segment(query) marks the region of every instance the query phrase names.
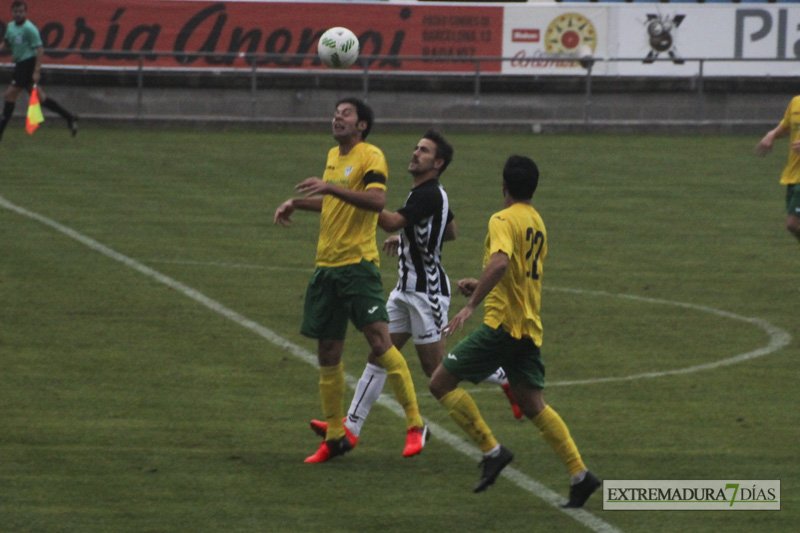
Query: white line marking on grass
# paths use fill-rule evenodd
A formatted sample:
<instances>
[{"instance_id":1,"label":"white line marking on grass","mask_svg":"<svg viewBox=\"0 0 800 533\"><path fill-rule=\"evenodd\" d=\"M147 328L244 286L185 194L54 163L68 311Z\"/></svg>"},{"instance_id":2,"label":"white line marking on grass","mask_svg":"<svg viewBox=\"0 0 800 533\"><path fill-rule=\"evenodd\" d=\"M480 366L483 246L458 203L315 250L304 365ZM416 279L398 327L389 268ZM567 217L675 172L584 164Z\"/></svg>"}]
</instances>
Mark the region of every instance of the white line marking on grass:
<instances>
[{"instance_id":1,"label":"white line marking on grass","mask_svg":"<svg viewBox=\"0 0 800 533\"><path fill-rule=\"evenodd\" d=\"M626 294L617 294L604 291L594 291L552 287L548 287L549 290L574 294L621 298L639 302L661 305L668 305L703 312L753 325L761 329L767 333L770 339L767 345L758 349L721 360L678 369L643 373L626 376L598 378L593 379L549 382L547 387L580 385L657 378L672 375L688 374L723 367L770 354L790 344L792 337L788 332L760 318L746 317L714 308L676 301L657 299Z\"/></svg>"},{"instance_id":2,"label":"white line marking on grass","mask_svg":"<svg viewBox=\"0 0 800 533\"><path fill-rule=\"evenodd\" d=\"M315 270L305 267L277 266L272 266L248 264L224 262L209 262L186 260L166 260L150 259L143 262L154 264L169 264L193 266L205 266L225 268L243 269L266 270L302 272L312 272Z\"/></svg>"},{"instance_id":3,"label":"white line marking on grass","mask_svg":"<svg viewBox=\"0 0 800 533\"><path fill-rule=\"evenodd\" d=\"M50 227L61 233L110 258L185 295L211 310L246 328L311 365L317 367L317 356L310 352L201 293L200 292L108 247L93 239L55 221L9 202L0 195L0 206ZM562 509L558 506L565 498L512 467L506 467L501 475L584 525L593 531L605 533L622 533L618 529L584 509ZM480 459L480 454L474 446L440 426L426 419L427 424L436 438L449 444L455 449L476 460ZM404 418L405 414L401 407L394 401L381 397L378 402L399 416ZM353 389L358 380L350 375L346 375L347 384Z\"/></svg>"},{"instance_id":4,"label":"white line marking on grass","mask_svg":"<svg viewBox=\"0 0 800 533\"><path fill-rule=\"evenodd\" d=\"M296 356L311 364L317 365L317 357L306 350L294 344L268 329L252 321L197 291L104 245L93 239L57 222L9 202L0 195L0 206L48 226L81 243L93 250L119 262L195 300L210 309L254 332L278 346L285 349Z\"/></svg>"},{"instance_id":5,"label":"white line marking on grass","mask_svg":"<svg viewBox=\"0 0 800 533\"><path fill-rule=\"evenodd\" d=\"M711 370L767 355L785 347L791 342L792 338L788 332L760 318L746 317L718 309L683 302L643 297L627 294L546 286L544 290L575 294L618 298L659 305L668 305L703 312L753 325L765 331L770 339L767 345L755 350L724 359L683 368L663 371L656 371L624 376L548 382L546 386L551 387L593 384L656 378L672 375L689 374L707 370ZM171 263L201 266L230 267L277 270L290 267L284 267L226 263L222 262L167 261ZM490 389L470 388L470 392L483 392ZM296 269L310 272L314 269ZM168 262L153 260L152 262Z\"/></svg>"}]
</instances>

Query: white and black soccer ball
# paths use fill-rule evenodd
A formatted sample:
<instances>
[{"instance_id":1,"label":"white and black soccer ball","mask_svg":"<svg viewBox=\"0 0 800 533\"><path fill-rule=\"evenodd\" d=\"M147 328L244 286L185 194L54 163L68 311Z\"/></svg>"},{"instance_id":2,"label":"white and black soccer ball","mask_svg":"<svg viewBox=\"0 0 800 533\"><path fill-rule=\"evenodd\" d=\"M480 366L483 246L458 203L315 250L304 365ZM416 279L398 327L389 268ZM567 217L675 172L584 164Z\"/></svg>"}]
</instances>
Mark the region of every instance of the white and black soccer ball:
<instances>
[{"instance_id":1,"label":"white and black soccer ball","mask_svg":"<svg viewBox=\"0 0 800 533\"><path fill-rule=\"evenodd\" d=\"M337 69L346 68L352 66L358 58L359 52L359 43L358 39L354 33L348 29L343 27L336 27L326 30L322 35L318 44L318 54L322 62L329 67Z\"/></svg>"}]
</instances>

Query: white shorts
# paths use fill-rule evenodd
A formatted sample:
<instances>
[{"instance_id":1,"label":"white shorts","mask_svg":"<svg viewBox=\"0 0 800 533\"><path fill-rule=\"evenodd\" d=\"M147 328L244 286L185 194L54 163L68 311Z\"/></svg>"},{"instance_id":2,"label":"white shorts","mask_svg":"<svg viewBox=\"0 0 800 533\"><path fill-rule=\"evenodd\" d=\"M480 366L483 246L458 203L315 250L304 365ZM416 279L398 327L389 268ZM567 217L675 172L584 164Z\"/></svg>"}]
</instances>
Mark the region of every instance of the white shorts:
<instances>
[{"instance_id":1,"label":"white shorts","mask_svg":"<svg viewBox=\"0 0 800 533\"><path fill-rule=\"evenodd\" d=\"M438 342L442 337L441 328L447 324L450 301L450 297L444 296L438 296L437 301L431 301L427 294L415 292L403 292L395 289L391 293L386 305L389 316L389 333L410 333L415 344L427 344Z\"/></svg>"}]
</instances>

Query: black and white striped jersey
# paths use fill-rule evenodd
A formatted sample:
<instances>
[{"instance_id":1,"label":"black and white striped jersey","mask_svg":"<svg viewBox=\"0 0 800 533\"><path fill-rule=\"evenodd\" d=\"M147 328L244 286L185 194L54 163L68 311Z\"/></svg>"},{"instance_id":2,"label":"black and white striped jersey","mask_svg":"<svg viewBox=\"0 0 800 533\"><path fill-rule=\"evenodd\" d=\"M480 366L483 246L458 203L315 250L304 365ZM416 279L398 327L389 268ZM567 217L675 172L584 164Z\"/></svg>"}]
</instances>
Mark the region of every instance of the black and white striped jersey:
<instances>
[{"instance_id":1,"label":"black and white striped jersey","mask_svg":"<svg viewBox=\"0 0 800 533\"><path fill-rule=\"evenodd\" d=\"M445 226L454 218L449 208L448 195L436 179L431 179L412 189L404 205L398 212L406 219L407 224L400 234L398 278L397 290L426 293L429 297L450 296L449 280L441 264L441 255Z\"/></svg>"}]
</instances>

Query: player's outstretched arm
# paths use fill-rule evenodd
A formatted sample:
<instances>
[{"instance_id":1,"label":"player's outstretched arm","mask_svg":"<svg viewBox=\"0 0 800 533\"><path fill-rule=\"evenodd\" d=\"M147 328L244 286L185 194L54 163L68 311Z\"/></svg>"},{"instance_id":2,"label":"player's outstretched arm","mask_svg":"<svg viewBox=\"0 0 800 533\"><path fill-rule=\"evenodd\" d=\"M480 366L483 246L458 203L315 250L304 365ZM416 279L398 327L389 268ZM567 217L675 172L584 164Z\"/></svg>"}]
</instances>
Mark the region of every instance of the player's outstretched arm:
<instances>
[{"instance_id":1,"label":"player's outstretched arm","mask_svg":"<svg viewBox=\"0 0 800 533\"><path fill-rule=\"evenodd\" d=\"M380 212L385 205L386 197L386 193L384 189L377 187L368 188L363 191L356 191L334 185L324 181L316 177L311 177L298 184L295 188L307 197L314 196L320 196L328 194L336 197L356 207L371 211Z\"/></svg>"},{"instance_id":2,"label":"player's outstretched arm","mask_svg":"<svg viewBox=\"0 0 800 533\"><path fill-rule=\"evenodd\" d=\"M385 232L394 232L406 227L408 224L407 219L399 213L395 212L391 212L384 209L379 213L378 224Z\"/></svg>"},{"instance_id":3,"label":"player's outstretched arm","mask_svg":"<svg viewBox=\"0 0 800 533\"><path fill-rule=\"evenodd\" d=\"M464 308L456 314L442 330L448 336L460 329L463 325L472 315L474 311L483 300L500 281L505 274L509 264L510 259L506 253L500 251L492 254L482 273L480 278L472 287L470 299ZM458 284L461 291L462 282L467 280L461 280ZM464 287L469 287L466 283Z\"/></svg>"},{"instance_id":4,"label":"player's outstretched arm","mask_svg":"<svg viewBox=\"0 0 800 533\"><path fill-rule=\"evenodd\" d=\"M398 235L392 235L385 240L382 247L383 251L387 253L390 256L396 256L398 255L400 236Z\"/></svg>"},{"instance_id":5,"label":"player's outstretched arm","mask_svg":"<svg viewBox=\"0 0 800 533\"><path fill-rule=\"evenodd\" d=\"M756 155L763 157L770 153L773 146L774 140L783 137L789 133L789 129L780 124L777 127L767 133L758 143L755 148Z\"/></svg>"},{"instance_id":6,"label":"player's outstretched arm","mask_svg":"<svg viewBox=\"0 0 800 533\"><path fill-rule=\"evenodd\" d=\"M296 209L311 211L320 212L322 208L322 198L291 198L280 205L277 209L274 216L273 224L280 224L286 227L291 226L292 222L290 217Z\"/></svg>"}]
</instances>

